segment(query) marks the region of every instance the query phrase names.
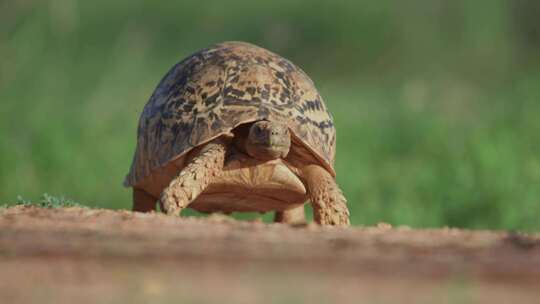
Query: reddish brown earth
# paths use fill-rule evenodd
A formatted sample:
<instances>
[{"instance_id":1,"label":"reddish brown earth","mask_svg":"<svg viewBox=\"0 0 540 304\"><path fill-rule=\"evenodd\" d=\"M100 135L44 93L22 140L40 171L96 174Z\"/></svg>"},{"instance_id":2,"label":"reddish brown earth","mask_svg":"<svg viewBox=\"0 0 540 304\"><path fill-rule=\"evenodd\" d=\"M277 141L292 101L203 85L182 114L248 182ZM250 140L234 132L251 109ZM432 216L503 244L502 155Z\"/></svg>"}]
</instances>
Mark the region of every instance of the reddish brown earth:
<instances>
[{"instance_id":1,"label":"reddish brown earth","mask_svg":"<svg viewBox=\"0 0 540 304\"><path fill-rule=\"evenodd\" d=\"M169 217L159 214L146 214L118 211L73 208L61 209L42 209L31 207L0 208L0 303L278 303L540 303L540 235L525 235L500 232L459 230L455 229L415 230L387 226L342 229L313 226L297 227L256 222L240 222L217 216L204 219Z\"/></svg>"}]
</instances>

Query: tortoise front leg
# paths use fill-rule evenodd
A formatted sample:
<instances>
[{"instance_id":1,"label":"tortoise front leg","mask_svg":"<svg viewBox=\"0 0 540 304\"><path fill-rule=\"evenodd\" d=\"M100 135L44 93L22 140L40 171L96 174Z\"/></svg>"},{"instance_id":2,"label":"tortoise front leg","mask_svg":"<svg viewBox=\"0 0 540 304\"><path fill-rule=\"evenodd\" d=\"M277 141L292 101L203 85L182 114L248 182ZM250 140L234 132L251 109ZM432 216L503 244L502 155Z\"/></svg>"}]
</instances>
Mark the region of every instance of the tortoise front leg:
<instances>
[{"instance_id":1,"label":"tortoise front leg","mask_svg":"<svg viewBox=\"0 0 540 304\"><path fill-rule=\"evenodd\" d=\"M223 169L226 150L226 145L219 139L211 142L204 146L200 151L181 171L170 183L163 191L161 195L160 202L162 207L167 214L176 214L189 205L212 182L213 178L221 174Z\"/></svg>"},{"instance_id":2,"label":"tortoise front leg","mask_svg":"<svg viewBox=\"0 0 540 304\"><path fill-rule=\"evenodd\" d=\"M304 180L307 185L309 198L313 207L314 217L315 222L322 225L348 226L350 224L349 217L349 211L345 202L347 202L335 180L327 170L317 165L308 165L303 168L301 173Z\"/></svg>"}]
</instances>

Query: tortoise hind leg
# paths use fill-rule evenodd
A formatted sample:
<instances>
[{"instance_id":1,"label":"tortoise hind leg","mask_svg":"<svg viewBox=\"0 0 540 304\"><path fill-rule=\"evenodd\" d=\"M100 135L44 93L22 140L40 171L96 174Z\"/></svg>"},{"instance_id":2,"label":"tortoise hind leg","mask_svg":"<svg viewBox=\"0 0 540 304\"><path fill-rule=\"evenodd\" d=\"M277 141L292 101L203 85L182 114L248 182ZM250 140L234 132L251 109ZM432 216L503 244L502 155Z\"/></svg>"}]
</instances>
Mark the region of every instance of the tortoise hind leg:
<instances>
[{"instance_id":1,"label":"tortoise hind leg","mask_svg":"<svg viewBox=\"0 0 540 304\"><path fill-rule=\"evenodd\" d=\"M203 147L196 155L180 172L163 191L160 199L160 203L164 210L168 214L176 214L180 211L185 208L193 201L197 198L197 196L205 190L215 177L221 174L223 170L226 148L225 144L221 139L216 139Z\"/></svg>"},{"instance_id":2,"label":"tortoise hind leg","mask_svg":"<svg viewBox=\"0 0 540 304\"><path fill-rule=\"evenodd\" d=\"M156 203L158 199L149 194L143 190L141 189L133 188L133 204L132 209L133 211L142 212L148 212L155 211Z\"/></svg>"},{"instance_id":3,"label":"tortoise hind leg","mask_svg":"<svg viewBox=\"0 0 540 304\"><path fill-rule=\"evenodd\" d=\"M347 202L335 180L328 171L318 165L308 165L303 168L301 173L304 180L307 185L310 200L313 207L314 219L318 224L324 225L347 226L350 224L349 219L349 211L346 204Z\"/></svg>"},{"instance_id":4,"label":"tortoise hind leg","mask_svg":"<svg viewBox=\"0 0 540 304\"><path fill-rule=\"evenodd\" d=\"M276 211L275 214L274 218L274 222L278 223L295 224L305 224L306 222L305 216L304 207L302 204L301 206L293 208L288 210L280 211Z\"/></svg>"}]
</instances>

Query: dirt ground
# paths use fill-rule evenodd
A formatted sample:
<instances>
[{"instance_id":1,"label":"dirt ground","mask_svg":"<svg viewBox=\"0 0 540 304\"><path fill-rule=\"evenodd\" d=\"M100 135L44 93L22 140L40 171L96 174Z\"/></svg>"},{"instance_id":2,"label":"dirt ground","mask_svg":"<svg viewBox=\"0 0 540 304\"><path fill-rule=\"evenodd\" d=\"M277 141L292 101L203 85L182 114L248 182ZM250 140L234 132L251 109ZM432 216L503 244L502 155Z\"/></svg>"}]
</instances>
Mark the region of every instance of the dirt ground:
<instances>
[{"instance_id":1,"label":"dirt ground","mask_svg":"<svg viewBox=\"0 0 540 304\"><path fill-rule=\"evenodd\" d=\"M19 206L0 210L0 303L284 303L540 303L540 236L484 231L469 231L453 229L415 230L404 227L393 228L388 225L344 229L319 227L314 224L300 227L254 222L240 222L221 216L211 216L205 219L170 217L160 214L146 214L118 211L74 208L46 209Z\"/></svg>"}]
</instances>

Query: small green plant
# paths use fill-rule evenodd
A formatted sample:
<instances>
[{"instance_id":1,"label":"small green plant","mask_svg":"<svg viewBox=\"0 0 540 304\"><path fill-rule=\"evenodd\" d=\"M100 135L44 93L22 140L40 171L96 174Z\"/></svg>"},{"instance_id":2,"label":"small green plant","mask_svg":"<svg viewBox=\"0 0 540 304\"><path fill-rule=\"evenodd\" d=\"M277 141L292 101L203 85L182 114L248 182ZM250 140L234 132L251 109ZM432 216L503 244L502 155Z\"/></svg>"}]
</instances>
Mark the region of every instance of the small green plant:
<instances>
[{"instance_id":1,"label":"small green plant","mask_svg":"<svg viewBox=\"0 0 540 304\"><path fill-rule=\"evenodd\" d=\"M31 201L27 200L26 200L20 195L18 195L16 201L16 205L28 205L32 203Z\"/></svg>"},{"instance_id":2,"label":"small green plant","mask_svg":"<svg viewBox=\"0 0 540 304\"><path fill-rule=\"evenodd\" d=\"M43 208L55 208L76 207L81 207L86 208L86 206L80 204L70 199L68 199L63 196L58 197L47 194L49 193L44 193L38 201L33 202L29 200L24 199L21 195L18 194L16 204L18 205L35 206Z\"/></svg>"}]
</instances>

